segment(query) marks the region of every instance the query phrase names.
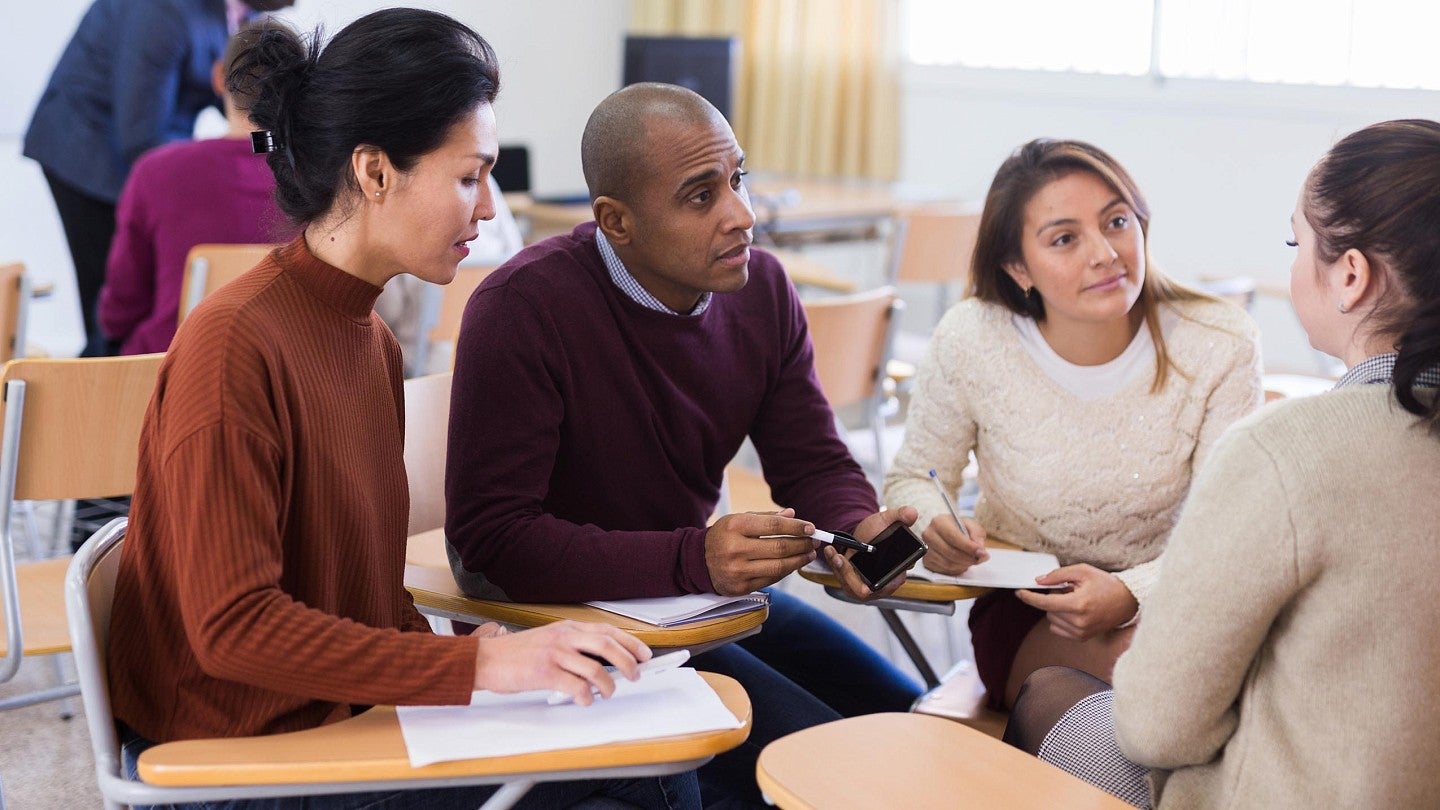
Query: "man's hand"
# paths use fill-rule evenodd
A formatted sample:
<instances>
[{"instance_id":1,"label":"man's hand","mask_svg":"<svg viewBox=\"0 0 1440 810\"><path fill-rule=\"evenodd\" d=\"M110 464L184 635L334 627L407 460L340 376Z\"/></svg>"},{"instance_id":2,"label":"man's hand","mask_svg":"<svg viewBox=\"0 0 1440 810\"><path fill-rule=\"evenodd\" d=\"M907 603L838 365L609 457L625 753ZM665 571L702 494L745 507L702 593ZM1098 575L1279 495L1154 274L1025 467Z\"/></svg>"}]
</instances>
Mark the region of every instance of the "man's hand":
<instances>
[{"instance_id":1,"label":"man's hand","mask_svg":"<svg viewBox=\"0 0 1440 810\"><path fill-rule=\"evenodd\" d=\"M566 620L519 632L479 638L474 688L504 693L541 689L557 690L571 695L579 706L592 703L592 688L605 697L612 696L615 687L614 678L597 658L614 666L621 675L632 681L638 677L638 663L652 658L650 648L633 636L610 625L574 622Z\"/></svg>"},{"instance_id":2,"label":"man's hand","mask_svg":"<svg viewBox=\"0 0 1440 810\"><path fill-rule=\"evenodd\" d=\"M794 518L794 510L787 508L775 513L737 513L724 516L711 525L705 536L705 560L715 592L724 595L741 595L772 584L816 558L816 541L809 539L814 530L814 524ZM791 535L779 537L764 537L768 535Z\"/></svg>"},{"instance_id":3,"label":"man's hand","mask_svg":"<svg viewBox=\"0 0 1440 810\"><path fill-rule=\"evenodd\" d=\"M1086 641L1118 627L1134 617L1138 609L1138 602L1125 584L1116 576L1087 564L1078 564L1060 568L1036 578L1037 583L1050 585L1068 582L1073 586L1069 592L1055 593L1020 590L1015 593L1022 602L1046 612L1052 632L1061 637L1079 641Z\"/></svg>"},{"instance_id":4,"label":"man's hand","mask_svg":"<svg viewBox=\"0 0 1440 810\"><path fill-rule=\"evenodd\" d=\"M849 558L861 552L843 553L832 547L824 550L825 558L846 591L852 596L859 599L877 598L891 595L904 583L906 576L902 573L878 592L871 591L859 574L849 562ZM856 539L867 542L875 537L884 529L897 520L902 521L907 527L913 525L919 514L913 507L906 506L898 509L887 509L866 518L859 523L852 534Z\"/></svg>"},{"instance_id":5,"label":"man's hand","mask_svg":"<svg viewBox=\"0 0 1440 810\"><path fill-rule=\"evenodd\" d=\"M970 567L985 561L989 558L988 552L985 548L986 532L978 522L970 518L962 518L964 527L969 530L969 538L963 533L953 517L947 514L934 517L921 536L929 549L923 561L927 569L936 573L957 576L961 575Z\"/></svg>"}]
</instances>

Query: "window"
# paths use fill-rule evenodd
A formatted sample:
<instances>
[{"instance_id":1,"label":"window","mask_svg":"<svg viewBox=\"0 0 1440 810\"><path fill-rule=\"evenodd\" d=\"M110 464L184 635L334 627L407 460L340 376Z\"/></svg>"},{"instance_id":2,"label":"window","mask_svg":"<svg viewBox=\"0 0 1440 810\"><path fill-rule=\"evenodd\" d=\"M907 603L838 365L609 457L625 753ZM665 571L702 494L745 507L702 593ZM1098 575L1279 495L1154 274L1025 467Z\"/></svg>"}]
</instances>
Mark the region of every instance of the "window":
<instances>
[{"instance_id":1,"label":"window","mask_svg":"<svg viewBox=\"0 0 1440 810\"><path fill-rule=\"evenodd\" d=\"M1102 0L1096 4L1079 0L1017 0L1009 3L962 0L909 0L905 11L906 50L911 61L921 64L959 64L964 66L1142 75L1149 71L1153 0Z\"/></svg>"},{"instance_id":2,"label":"window","mask_svg":"<svg viewBox=\"0 0 1440 810\"><path fill-rule=\"evenodd\" d=\"M1440 59L1434 58L1434 32L1440 29L1440 4L1427 0L1104 0L1094 3L1057 0L1020 0L1003 8L970 0L907 0L904 45L913 63L1141 75L1154 70L1163 76L1329 85L1440 89Z\"/></svg>"}]
</instances>

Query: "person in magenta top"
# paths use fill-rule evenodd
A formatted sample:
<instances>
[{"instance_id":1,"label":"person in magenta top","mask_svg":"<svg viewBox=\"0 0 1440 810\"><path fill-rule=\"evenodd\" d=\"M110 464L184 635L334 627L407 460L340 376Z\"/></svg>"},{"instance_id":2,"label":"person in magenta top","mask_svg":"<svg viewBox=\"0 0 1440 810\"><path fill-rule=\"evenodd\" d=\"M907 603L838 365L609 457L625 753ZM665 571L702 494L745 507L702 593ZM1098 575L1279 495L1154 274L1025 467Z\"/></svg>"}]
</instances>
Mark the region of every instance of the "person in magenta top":
<instances>
[{"instance_id":1,"label":"person in magenta top","mask_svg":"<svg viewBox=\"0 0 1440 810\"><path fill-rule=\"evenodd\" d=\"M259 128L248 119L249 102L226 91L223 77L236 52L261 27L271 24L262 22L238 32L231 40L223 60L215 64L212 79L216 91L222 98L230 128L224 138L166 144L147 152L136 163L122 191L117 210L117 230L109 252L99 307L100 327L108 340L118 344L121 355L166 351L175 333L186 258L192 246L205 243L235 244L285 242L294 237L294 228L285 219L274 201L275 179L265 163L254 159L248 133Z\"/></svg>"}]
</instances>

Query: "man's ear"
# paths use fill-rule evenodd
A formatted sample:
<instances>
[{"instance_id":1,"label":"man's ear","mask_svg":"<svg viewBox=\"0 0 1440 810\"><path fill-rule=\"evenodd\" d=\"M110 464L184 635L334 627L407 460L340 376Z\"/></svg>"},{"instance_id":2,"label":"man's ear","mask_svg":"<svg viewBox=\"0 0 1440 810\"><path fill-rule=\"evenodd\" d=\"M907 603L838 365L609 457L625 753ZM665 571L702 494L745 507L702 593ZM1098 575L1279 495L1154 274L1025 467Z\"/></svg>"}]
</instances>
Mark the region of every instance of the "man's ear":
<instances>
[{"instance_id":1,"label":"man's ear","mask_svg":"<svg viewBox=\"0 0 1440 810\"><path fill-rule=\"evenodd\" d=\"M222 61L217 59L212 66L211 79L211 86L215 94L222 99L226 99L228 97L225 85L225 74Z\"/></svg>"},{"instance_id":2,"label":"man's ear","mask_svg":"<svg viewBox=\"0 0 1440 810\"><path fill-rule=\"evenodd\" d=\"M1027 268L1022 262L1009 262L1002 265L1005 272L1012 278L1022 291L1028 290L1033 286L1033 282Z\"/></svg>"},{"instance_id":3,"label":"man's ear","mask_svg":"<svg viewBox=\"0 0 1440 810\"><path fill-rule=\"evenodd\" d=\"M1368 295L1374 299L1373 293L1379 291L1379 277L1366 255L1357 249L1352 248L1345 251L1332 267L1332 281L1336 286L1339 297L1338 303L1346 313L1352 311L1364 301Z\"/></svg>"},{"instance_id":4,"label":"man's ear","mask_svg":"<svg viewBox=\"0 0 1440 810\"><path fill-rule=\"evenodd\" d=\"M634 216L632 211L626 203L615 198L602 195L594 200L592 208L597 226L608 241L613 245L627 245L633 240Z\"/></svg>"},{"instance_id":5,"label":"man's ear","mask_svg":"<svg viewBox=\"0 0 1440 810\"><path fill-rule=\"evenodd\" d=\"M351 160L352 172L357 185L367 199L378 201L393 188L397 174L384 151L371 145L362 144L355 147Z\"/></svg>"}]
</instances>

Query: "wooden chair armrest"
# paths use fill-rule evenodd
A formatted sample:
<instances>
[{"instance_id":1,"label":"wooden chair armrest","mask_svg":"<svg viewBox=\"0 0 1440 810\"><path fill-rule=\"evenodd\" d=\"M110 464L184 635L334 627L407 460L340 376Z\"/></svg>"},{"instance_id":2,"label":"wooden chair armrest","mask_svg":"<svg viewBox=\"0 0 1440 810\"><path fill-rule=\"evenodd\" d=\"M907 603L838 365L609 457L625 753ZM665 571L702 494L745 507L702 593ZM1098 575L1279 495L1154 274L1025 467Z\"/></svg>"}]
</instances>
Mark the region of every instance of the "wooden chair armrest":
<instances>
[{"instance_id":1,"label":"wooden chair armrest","mask_svg":"<svg viewBox=\"0 0 1440 810\"><path fill-rule=\"evenodd\" d=\"M421 612L476 624L486 621L495 621L519 627L536 627L564 619L609 624L629 632L653 648L706 648L755 633L768 617L768 608L672 627L659 627L583 604L517 603L476 599L463 594L454 578L445 555L443 530L434 530L411 536L408 544L405 584Z\"/></svg>"},{"instance_id":2,"label":"wooden chair armrest","mask_svg":"<svg viewBox=\"0 0 1440 810\"><path fill-rule=\"evenodd\" d=\"M704 759L737 746L749 736L751 716L750 701L740 684L724 675L700 673L730 711L743 722L741 728L554 751L438 763L421 768L411 767L394 707L377 707L350 719L317 728L267 736L179 741L158 745L142 753L138 767L141 778L148 784L163 786L297 784L508 775L604 768Z\"/></svg>"},{"instance_id":3,"label":"wooden chair armrest","mask_svg":"<svg viewBox=\"0 0 1440 810\"><path fill-rule=\"evenodd\" d=\"M860 716L812 727L774 741L761 752L756 776L763 793L781 809L822 808L829 810L871 810L881 807L1009 808L1013 810L1038 810L1061 807L1077 810L1124 810L1131 806L1082 780L968 726L933 716L891 713Z\"/></svg>"}]
</instances>

